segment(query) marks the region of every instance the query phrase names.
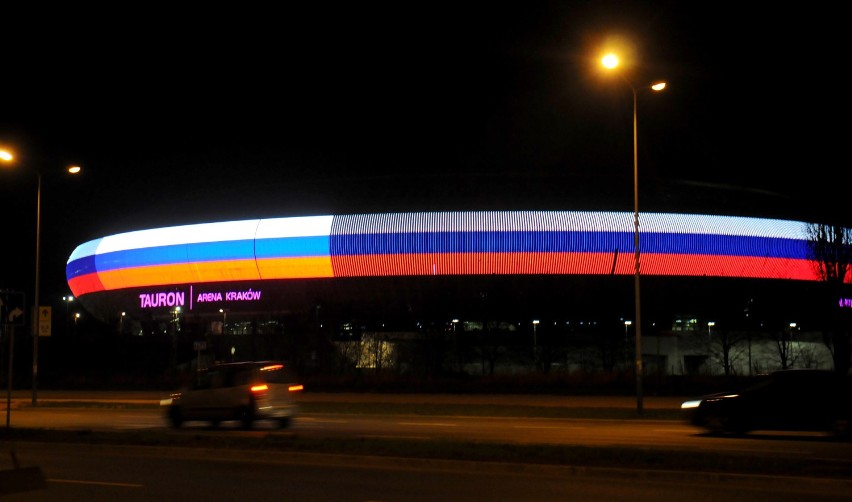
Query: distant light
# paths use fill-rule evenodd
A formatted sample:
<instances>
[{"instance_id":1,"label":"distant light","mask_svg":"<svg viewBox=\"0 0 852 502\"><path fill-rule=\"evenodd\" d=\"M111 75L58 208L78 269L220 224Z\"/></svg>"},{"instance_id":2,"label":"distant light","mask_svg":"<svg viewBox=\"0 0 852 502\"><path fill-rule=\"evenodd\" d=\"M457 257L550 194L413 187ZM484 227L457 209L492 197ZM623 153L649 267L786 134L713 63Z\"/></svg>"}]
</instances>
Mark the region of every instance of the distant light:
<instances>
[{"instance_id":1,"label":"distant light","mask_svg":"<svg viewBox=\"0 0 852 502\"><path fill-rule=\"evenodd\" d=\"M713 321L708 321L707 324L708 326L712 327L716 325L717 324Z\"/></svg>"},{"instance_id":2,"label":"distant light","mask_svg":"<svg viewBox=\"0 0 852 502\"><path fill-rule=\"evenodd\" d=\"M604 67L609 68L607 69L612 69L618 66L620 62L618 56L612 53L604 55L601 61Z\"/></svg>"},{"instance_id":3,"label":"distant light","mask_svg":"<svg viewBox=\"0 0 852 502\"><path fill-rule=\"evenodd\" d=\"M76 174L80 172L81 171L81 167L79 166L73 165L75 166L71 166L66 170L71 174Z\"/></svg>"},{"instance_id":4,"label":"distant light","mask_svg":"<svg viewBox=\"0 0 852 502\"><path fill-rule=\"evenodd\" d=\"M537 325L541 322L538 320L534 320L533 319L532 324Z\"/></svg>"},{"instance_id":5,"label":"distant light","mask_svg":"<svg viewBox=\"0 0 852 502\"><path fill-rule=\"evenodd\" d=\"M624 325L627 326L628 326L632 325L632 321L628 320L626 320L625 322L624 320Z\"/></svg>"},{"instance_id":6,"label":"distant light","mask_svg":"<svg viewBox=\"0 0 852 502\"><path fill-rule=\"evenodd\" d=\"M0 150L0 160L7 161L7 162L13 160L14 156L9 152L5 150Z\"/></svg>"},{"instance_id":7,"label":"distant light","mask_svg":"<svg viewBox=\"0 0 852 502\"><path fill-rule=\"evenodd\" d=\"M651 89L655 91L661 91L666 88L666 82L659 82L651 85Z\"/></svg>"}]
</instances>

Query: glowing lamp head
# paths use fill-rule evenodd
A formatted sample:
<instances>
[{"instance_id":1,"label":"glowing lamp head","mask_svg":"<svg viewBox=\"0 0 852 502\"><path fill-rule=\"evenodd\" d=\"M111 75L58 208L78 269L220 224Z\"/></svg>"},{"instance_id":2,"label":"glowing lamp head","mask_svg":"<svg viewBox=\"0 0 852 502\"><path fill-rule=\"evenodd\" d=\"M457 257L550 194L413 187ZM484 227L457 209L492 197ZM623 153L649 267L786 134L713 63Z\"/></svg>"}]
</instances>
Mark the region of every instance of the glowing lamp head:
<instances>
[{"instance_id":1,"label":"glowing lamp head","mask_svg":"<svg viewBox=\"0 0 852 502\"><path fill-rule=\"evenodd\" d=\"M602 57L601 62L604 67L608 69L614 69L619 65L620 61L618 57L613 53L608 53Z\"/></svg>"}]
</instances>

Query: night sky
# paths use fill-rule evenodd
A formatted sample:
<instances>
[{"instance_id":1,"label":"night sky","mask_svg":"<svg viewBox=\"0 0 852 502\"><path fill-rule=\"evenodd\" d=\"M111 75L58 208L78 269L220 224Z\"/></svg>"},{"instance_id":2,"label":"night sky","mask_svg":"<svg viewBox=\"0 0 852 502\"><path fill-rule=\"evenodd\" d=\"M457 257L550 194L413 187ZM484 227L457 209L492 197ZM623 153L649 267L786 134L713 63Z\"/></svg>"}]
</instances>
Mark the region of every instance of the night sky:
<instances>
[{"instance_id":1,"label":"night sky","mask_svg":"<svg viewBox=\"0 0 852 502\"><path fill-rule=\"evenodd\" d=\"M0 35L0 143L16 151L21 164L0 174L0 208L5 222L0 287L32 292L35 240L36 169L42 169L42 297L64 294L64 262L77 244L114 233L160 226L246 218L330 213L350 210L369 200L371 211L383 207L382 194L451 187L465 177L487 178L504 201L512 198L519 179L537 180L575 205L612 200L618 209L632 210L632 95L627 82L600 73L600 48L617 37L634 42L635 65L627 76L637 88L659 78L670 83L665 93L639 93L639 145L640 187L668 183L734 187L744 194L771 194L794 210L852 220L845 198L850 183L848 141L849 90L845 85L846 42L836 4L813 2L786 8L775 2L744 8L742 2L564 2L517 2L329 3L308 7L289 4L183 8L171 4L27 11L4 10ZM450 207L466 208L487 189L471 182L451 193ZM61 174L66 163L80 163L85 172L73 180Z\"/></svg>"}]
</instances>

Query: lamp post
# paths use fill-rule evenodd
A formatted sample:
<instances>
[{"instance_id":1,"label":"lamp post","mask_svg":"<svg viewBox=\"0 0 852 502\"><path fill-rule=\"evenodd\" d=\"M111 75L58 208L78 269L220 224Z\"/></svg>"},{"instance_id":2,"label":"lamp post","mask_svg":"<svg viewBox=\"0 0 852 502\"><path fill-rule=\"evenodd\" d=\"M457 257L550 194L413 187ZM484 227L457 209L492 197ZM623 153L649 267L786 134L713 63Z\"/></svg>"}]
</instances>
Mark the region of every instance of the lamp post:
<instances>
[{"instance_id":1,"label":"lamp post","mask_svg":"<svg viewBox=\"0 0 852 502\"><path fill-rule=\"evenodd\" d=\"M33 343L32 382L32 405L37 406L38 361L38 354L40 330L40 261L41 217L42 184L43 174L41 170L36 170L37 178L36 233L35 266L33 317L32 329ZM0 150L0 159L6 162L10 162L14 159L14 155L7 150ZM71 174L78 174L82 169L78 166L74 165L67 168L67 172Z\"/></svg>"},{"instance_id":2,"label":"lamp post","mask_svg":"<svg viewBox=\"0 0 852 502\"><path fill-rule=\"evenodd\" d=\"M65 306L65 315L64 324L65 334L67 337L69 330L69 309L70 303L74 301L74 297L70 295L62 296L62 300Z\"/></svg>"},{"instance_id":3,"label":"lamp post","mask_svg":"<svg viewBox=\"0 0 852 502\"><path fill-rule=\"evenodd\" d=\"M533 329L533 336L534 334L533 340L534 344L533 345L533 355L534 367L537 368L538 366L538 359L537 336L537 327L540 322L538 319L532 321Z\"/></svg>"},{"instance_id":4,"label":"lamp post","mask_svg":"<svg viewBox=\"0 0 852 502\"><path fill-rule=\"evenodd\" d=\"M632 91L633 103L632 121L633 125L633 183L634 229L634 285L635 307L635 345L634 364L637 406L637 413L641 414L643 409L642 372L641 310L640 279L639 215L638 167L637 100L638 89L624 75L620 74ZM611 70L619 66L620 60L616 54L609 53L602 58L601 62L604 67ZM666 86L666 82L657 82L639 89L649 88L655 91L662 91Z\"/></svg>"},{"instance_id":5,"label":"lamp post","mask_svg":"<svg viewBox=\"0 0 852 502\"><path fill-rule=\"evenodd\" d=\"M461 353L458 341L457 326L459 322L459 318L455 318L451 321L453 329L453 342L458 373L461 374L464 366L462 360Z\"/></svg>"},{"instance_id":6,"label":"lamp post","mask_svg":"<svg viewBox=\"0 0 852 502\"><path fill-rule=\"evenodd\" d=\"M37 171L38 182L37 187L36 232L35 271L34 298L34 308L38 311L40 310L39 301L40 267L40 245L41 223L42 177L42 171ZM32 405L37 406L38 357L38 353L40 330L40 315L37 314L33 326L33 353L32 376ZM82 169L78 166L74 165L67 168L67 172L71 174L78 174ZM75 332L76 330L76 317L75 319Z\"/></svg>"}]
</instances>

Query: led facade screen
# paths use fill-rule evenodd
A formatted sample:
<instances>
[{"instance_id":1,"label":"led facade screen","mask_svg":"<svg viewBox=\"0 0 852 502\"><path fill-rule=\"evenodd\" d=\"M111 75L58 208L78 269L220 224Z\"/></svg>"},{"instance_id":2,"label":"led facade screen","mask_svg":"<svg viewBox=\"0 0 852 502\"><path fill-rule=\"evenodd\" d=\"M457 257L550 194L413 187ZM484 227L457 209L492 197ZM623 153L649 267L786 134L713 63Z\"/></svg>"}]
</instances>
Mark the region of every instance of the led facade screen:
<instances>
[{"instance_id":1,"label":"led facade screen","mask_svg":"<svg viewBox=\"0 0 852 502\"><path fill-rule=\"evenodd\" d=\"M67 261L66 274L71 291L78 297L88 294L152 286L315 278L452 275L630 275L634 273L634 231L633 212L532 211L487 211L479 212L429 212L338 215L260 219L167 227L116 234L78 245ZM815 264L808 257L806 222L743 217L662 213L642 213L640 223L641 274L645 275L818 280Z\"/></svg>"}]
</instances>

